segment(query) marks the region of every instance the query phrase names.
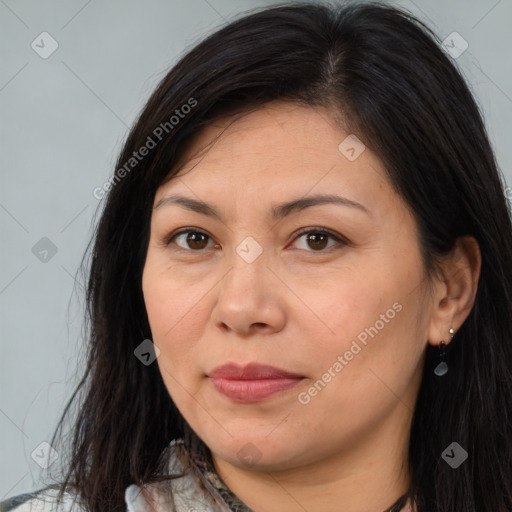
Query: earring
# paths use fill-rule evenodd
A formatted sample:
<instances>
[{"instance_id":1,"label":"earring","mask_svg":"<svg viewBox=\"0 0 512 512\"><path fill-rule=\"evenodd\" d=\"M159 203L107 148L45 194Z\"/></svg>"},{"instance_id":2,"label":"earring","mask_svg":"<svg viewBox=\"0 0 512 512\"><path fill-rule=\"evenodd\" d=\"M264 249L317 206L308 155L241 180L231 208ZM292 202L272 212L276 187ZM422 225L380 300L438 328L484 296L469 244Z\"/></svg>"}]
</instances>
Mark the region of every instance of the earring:
<instances>
[{"instance_id":1,"label":"earring","mask_svg":"<svg viewBox=\"0 0 512 512\"><path fill-rule=\"evenodd\" d=\"M448 366L446 362L446 345L444 341L440 342L438 356L440 362L437 365L434 370L435 375L440 376L444 376L448 371ZM453 328L450 328L449 331L452 340L454 333Z\"/></svg>"}]
</instances>

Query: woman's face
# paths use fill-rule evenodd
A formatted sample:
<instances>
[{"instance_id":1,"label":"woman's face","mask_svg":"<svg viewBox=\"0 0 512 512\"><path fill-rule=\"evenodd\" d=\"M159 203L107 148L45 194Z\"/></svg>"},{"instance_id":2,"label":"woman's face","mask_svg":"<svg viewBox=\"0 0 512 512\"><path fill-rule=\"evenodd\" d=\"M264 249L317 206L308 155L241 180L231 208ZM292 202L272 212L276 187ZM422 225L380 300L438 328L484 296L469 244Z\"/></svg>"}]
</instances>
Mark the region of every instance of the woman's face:
<instances>
[{"instance_id":1,"label":"woman's face","mask_svg":"<svg viewBox=\"0 0 512 512\"><path fill-rule=\"evenodd\" d=\"M160 352L157 362L168 392L188 423L210 448L215 458L237 466L276 470L294 468L356 453L359 448L399 437L407 441L427 341L431 307L421 259L415 221L402 199L395 193L377 156L335 125L325 110L274 102L233 122L207 152L189 161L178 175L157 190L151 222L151 234L143 276L143 289L153 340ZM207 127L187 150L185 157L193 156L225 128L224 123ZM283 371L229 372L213 372L229 362L242 368L248 364L269 365ZM335 201L316 201L317 196L338 197ZM185 233L177 234L167 246L165 240L184 228ZM178 202L163 198L184 198Z\"/></svg>"}]
</instances>

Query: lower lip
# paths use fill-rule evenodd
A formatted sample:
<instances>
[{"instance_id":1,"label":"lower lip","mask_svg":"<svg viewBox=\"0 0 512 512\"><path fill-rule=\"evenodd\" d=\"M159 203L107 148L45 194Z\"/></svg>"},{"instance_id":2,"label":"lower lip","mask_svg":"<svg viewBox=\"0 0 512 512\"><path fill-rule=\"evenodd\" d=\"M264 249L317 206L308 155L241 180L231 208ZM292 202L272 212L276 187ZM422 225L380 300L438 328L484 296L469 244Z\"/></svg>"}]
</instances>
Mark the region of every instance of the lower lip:
<instances>
[{"instance_id":1,"label":"lower lip","mask_svg":"<svg viewBox=\"0 0 512 512\"><path fill-rule=\"evenodd\" d=\"M223 378L210 378L217 391L234 401L246 403L262 401L277 393L288 390L296 386L303 378L281 378L250 380L235 380Z\"/></svg>"}]
</instances>

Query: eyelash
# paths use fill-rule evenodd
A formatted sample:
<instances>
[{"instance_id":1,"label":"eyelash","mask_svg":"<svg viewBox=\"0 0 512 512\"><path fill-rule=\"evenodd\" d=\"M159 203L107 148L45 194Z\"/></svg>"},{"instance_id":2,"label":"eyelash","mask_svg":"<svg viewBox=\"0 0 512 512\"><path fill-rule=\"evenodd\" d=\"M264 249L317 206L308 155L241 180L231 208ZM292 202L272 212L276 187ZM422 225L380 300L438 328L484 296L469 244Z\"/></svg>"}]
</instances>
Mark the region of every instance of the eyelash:
<instances>
[{"instance_id":1,"label":"eyelash","mask_svg":"<svg viewBox=\"0 0 512 512\"><path fill-rule=\"evenodd\" d=\"M304 235L312 233L325 235L333 239L339 245L344 246L349 245L349 242L338 234L324 228L317 227L313 228L301 228L295 235L294 241ZM164 237L165 238L161 241L164 246L169 246L175 238L182 234L193 233L201 234L207 237L211 240L212 238L205 232L195 228L187 227L188 228L183 228ZM181 250L189 252L194 252L199 253L204 251L207 249L185 249L178 246L177 250ZM311 250L305 252L320 253L324 253L336 246L332 246L327 248L318 250Z\"/></svg>"}]
</instances>

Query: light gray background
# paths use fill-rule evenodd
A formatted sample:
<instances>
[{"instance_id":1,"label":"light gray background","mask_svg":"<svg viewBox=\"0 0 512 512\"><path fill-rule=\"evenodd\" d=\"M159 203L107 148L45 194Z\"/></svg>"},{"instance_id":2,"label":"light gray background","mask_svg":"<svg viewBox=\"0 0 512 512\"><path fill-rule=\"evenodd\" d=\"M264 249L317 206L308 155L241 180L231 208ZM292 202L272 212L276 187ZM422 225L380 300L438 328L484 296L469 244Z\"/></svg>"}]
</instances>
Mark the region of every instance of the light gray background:
<instances>
[{"instance_id":1,"label":"light gray background","mask_svg":"<svg viewBox=\"0 0 512 512\"><path fill-rule=\"evenodd\" d=\"M94 187L101 186L113 171L115 160L128 129L156 84L186 47L245 10L277 3L259 0L129 0L18 1L0 0L0 45L3 54L0 75L1 140L0 155L1 168L0 220L4 244L1 252L0 299L2 309L0 375L0 499L41 487L41 469L30 457L34 449L49 438L77 379L74 374L81 337L83 290L80 276L75 275L90 236L98 201L93 195ZM457 30L470 46L456 61L469 81L483 111L500 166L512 185L512 148L509 131L512 114L511 30L512 0L403 0L389 3L405 7L429 24L442 39ZM42 59L30 46L43 31L50 33L60 46L48 59ZM33 254L32 247L45 236L57 247L57 253L44 263Z\"/></svg>"}]
</instances>

